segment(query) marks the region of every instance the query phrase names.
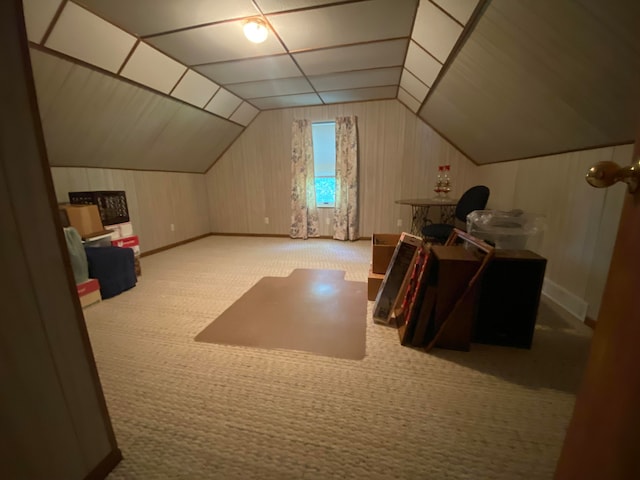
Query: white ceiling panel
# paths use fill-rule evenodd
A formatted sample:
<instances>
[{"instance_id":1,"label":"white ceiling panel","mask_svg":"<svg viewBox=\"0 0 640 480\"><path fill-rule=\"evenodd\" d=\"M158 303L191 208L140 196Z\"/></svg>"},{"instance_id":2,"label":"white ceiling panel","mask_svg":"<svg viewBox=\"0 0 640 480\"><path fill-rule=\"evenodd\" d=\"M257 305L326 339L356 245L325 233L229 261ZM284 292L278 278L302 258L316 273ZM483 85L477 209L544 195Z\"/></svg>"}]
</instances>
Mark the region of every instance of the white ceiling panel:
<instances>
[{"instance_id":1,"label":"white ceiling panel","mask_svg":"<svg viewBox=\"0 0 640 480\"><path fill-rule=\"evenodd\" d=\"M56 12L62 0L23 0L23 9L28 39L33 42L40 43Z\"/></svg>"},{"instance_id":2,"label":"white ceiling panel","mask_svg":"<svg viewBox=\"0 0 640 480\"><path fill-rule=\"evenodd\" d=\"M405 68L407 69L416 76L424 83L428 86L431 86L436 78L442 67L442 65L413 41L411 41L407 52L407 56L405 62Z\"/></svg>"},{"instance_id":3,"label":"white ceiling panel","mask_svg":"<svg viewBox=\"0 0 640 480\"><path fill-rule=\"evenodd\" d=\"M264 13L270 13L312 7L325 5L333 3L339 3L339 0L256 0L257 4Z\"/></svg>"},{"instance_id":4,"label":"white ceiling panel","mask_svg":"<svg viewBox=\"0 0 640 480\"><path fill-rule=\"evenodd\" d=\"M337 91L319 93L325 103L335 103L359 101L394 98L396 97L397 87L395 86L386 86L382 87L376 87Z\"/></svg>"},{"instance_id":5,"label":"white ceiling panel","mask_svg":"<svg viewBox=\"0 0 640 480\"><path fill-rule=\"evenodd\" d=\"M164 54L144 43L140 42L122 70L121 75L132 80L164 93L169 93L177 83L186 70L185 66L168 57Z\"/></svg>"},{"instance_id":6,"label":"white ceiling panel","mask_svg":"<svg viewBox=\"0 0 640 480\"><path fill-rule=\"evenodd\" d=\"M222 88L220 88L209 103L205 107L206 110L223 117L228 118L236 109L241 104L242 100L230 92Z\"/></svg>"},{"instance_id":7,"label":"white ceiling panel","mask_svg":"<svg viewBox=\"0 0 640 480\"><path fill-rule=\"evenodd\" d=\"M251 101L255 106L263 110L268 109L286 108L291 107L310 105L318 105L323 103L316 93L310 94L291 95L276 97L270 97L255 99Z\"/></svg>"},{"instance_id":8,"label":"white ceiling panel","mask_svg":"<svg viewBox=\"0 0 640 480\"><path fill-rule=\"evenodd\" d=\"M432 0L457 20L464 25L467 23L479 0Z\"/></svg>"},{"instance_id":9,"label":"white ceiling panel","mask_svg":"<svg viewBox=\"0 0 640 480\"><path fill-rule=\"evenodd\" d=\"M190 66L246 58L285 53L284 48L271 32L264 43L256 44L251 42L243 35L243 21L230 22L192 29L147 39L148 42L178 60Z\"/></svg>"},{"instance_id":10,"label":"white ceiling panel","mask_svg":"<svg viewBox=\"0 0 640 480\"><path fill-rule=\"evenodd\" d=\"M370 0L370 1L351 3L316 9L281 14L269 15L268 19L290 51L305 50L347 44L410 36L417 0Z\"/></svg>"},{"instance_id":11,"label":"white ceiling panel","mask_svg":"<svg viewBox=\"0 0 640 480\"><path fill-rule=\"evenodd\" d=\"M242 98L254 98L292 94L308 93L313 92L313 88L305 78L301 77L295 78L270 80L229 85L226 88Z\"/></svg>"},{"instance_id":12,"label":"white ceiling panel","mask_svg":"<svg viewBox=\"0 0 640 480\"><path fill-rule=\"evenodd\" d=\"M45 45L52 49L112 72L117 72L131 50L136 40L133 36L75 4L68 1Z\"/></svg>"},{"instance_id":13,"label":"white ceiling panel","mask_svg":"<svg viewBox=\"0 0 640 480\"><path fill-rule=\"evenodd\" d=\"M201 108L203 108L217 90L219 86L207 78L192 70L189 70L180 81L171 94L174 97Z\"/></svg>"},{"instance_id":14,"label":"white ceiling panel","mask_svg":"<svg viewBox=\"0 0 640 480\"><path fill-rule=\"evenodd\" d=\"M426 96L428 92L429 88L424 84L421 81L408 71L404 68L402 75L400 86L404 89L410 94L417 99L422 102Z\"/></svg>"},{"instance_id":15,"label":"white ceiling panel","mask_svg":"<svg viewBox=\"0 0 640 480\"><path fill-rule=\"evenodd\" d=\"M352 72L346 72L334 74L309 77L309 80L318 91L341 90L356 88L391 85L397 85L399 81L401 73L401 67L392 67L391 68L364 70Z\"/></svg>"},{"instance_id":16,"label":"white ceiling panel","mask_svg":"<svg viewBox=\"0 0 640 480\"><path fill-rule=\"evenodd\" d=\"M195 25L199 25L260 14L250 0L117 0L75 0L99 15L122 27L126 30L137 35L142 36L179 29Z\"/></svg>"},{"instance_id":17,"label":"white ceiling panel","mask_svg":"<svg viewBox=\"0 0 640 480\"><path fill-rule=\"evenodd\" d=\"M442 63L445 62L462 31L462 27L429 1L422 1L419 6L413 31L412 38L415 41Z\"/></svg>"},{"instance_id":18,"label":"white ceiling panel","mask_svg":"<svg viewBox=\"0 0 640 480\"><path fill-rule=\"evenodd\" d=\"M401 86L398 91L398 99L410 110L415 113L420 109L421 103L404 90Z\"/></svg>"},{"instance_id":19,"label":"white ceiling panel","mask_svg":"<svg viewBox=\"0 0 640 480\"><path fill-rule=\"evenodd\" d=\"M407 40L403 39L343 47L325 49L294 54L294 58L306 75L317 75L347 71L398 66L403 64L407 46Z\"/></svg>"},{"instance_id":20,"label":"white ceiling panel","mask_svg":"<svg viewBox=\"0 0 640 480\"><path fill-rule=\"evenodd\" d=\"M247 102L243 102L241 106L237 108L237 109L229 119L245 126L249 124L255 117L259 112L259 110Z\"/></svg>"},{"instance_id":21,"label":"white ceiling panel","mask_svg":"<svg viewBox=\"0 0 640 480\"><path fill-rule=\"evenodd\" d=\"M298 77L303 75L289 55L278 55L276 56L212 64L199 66L195 68L198 71L219 83L223 85L226 84L282 78Z\"/></svg>"}]
</instances>

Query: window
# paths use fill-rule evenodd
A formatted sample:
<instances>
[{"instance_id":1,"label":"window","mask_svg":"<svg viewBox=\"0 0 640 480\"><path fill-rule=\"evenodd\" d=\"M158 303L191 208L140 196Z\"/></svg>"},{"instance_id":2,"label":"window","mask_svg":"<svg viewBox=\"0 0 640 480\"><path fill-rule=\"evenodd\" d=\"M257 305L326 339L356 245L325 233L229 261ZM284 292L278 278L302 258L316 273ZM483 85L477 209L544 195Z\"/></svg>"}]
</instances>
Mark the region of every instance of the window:
<instances>
[{"instance_id":1,"label":"window","mask_svg":"<svg viewBox=\"0 0 640 480\"><path fill-rule=\"evenodd\" d=\"M335 122L312 123L312 135L314 159L315 182L316 202L318 207L323 208L334 207L335 203L336 148L335 137Z\"/></svg>"}]
</instances>

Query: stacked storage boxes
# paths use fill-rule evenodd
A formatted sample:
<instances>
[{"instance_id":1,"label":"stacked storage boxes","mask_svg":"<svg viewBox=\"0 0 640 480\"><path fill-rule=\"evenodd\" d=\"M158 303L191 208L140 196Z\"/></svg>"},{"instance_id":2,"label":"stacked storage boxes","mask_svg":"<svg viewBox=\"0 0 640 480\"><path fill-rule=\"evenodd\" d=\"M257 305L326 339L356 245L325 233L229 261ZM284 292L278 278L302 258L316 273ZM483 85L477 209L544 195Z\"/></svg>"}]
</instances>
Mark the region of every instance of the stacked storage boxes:
<instances>
[{"instance_id":1,"label":"stacked storage boxes","mask_svg":"<svg viewBox=\"0 0 640 480\"><path fill-rule=\"evenodd\" d=\"M86 307L95 303L101 301L100 285L98 279L88 278L88 272L87 261L83 245L90 243L96 238L109 237L110 232L104 229L102 224L97 206L93 205L60 205L59 210L60 219L65 232L65 238L76 283L77 292L82 308ZM65 227L74 227L71 230Z\"/></svg>"},{"instance_id":2,"label":"stacked storage boxes","mask_svg":"<svg viewBox=\"0 0 640 480\"><path fill-rule=\"evenodd\" d=\"M128 210L125 191L88 191L86 192L69 192L69 199L72 204L85 204L96 205L99 211L100 217L105 228L111 232L111 239L110 244L117 247L132 248L134 252L136 275L141 276L140 255L140 249L138 236L134 234Z\"/></svg>"},{"instance_id":3,"label":"stacked storage boxes","mask_svg":"<svg viewBox=\"0 0 640 480\"><path fill-rule=\"evenodd\" d=\"M126 222L130 222L126 198L126 193L123 191L90 191L88 192L68 192L70 204L97 205L103 225L107 226Z\"/></svg>"}]
</instances>

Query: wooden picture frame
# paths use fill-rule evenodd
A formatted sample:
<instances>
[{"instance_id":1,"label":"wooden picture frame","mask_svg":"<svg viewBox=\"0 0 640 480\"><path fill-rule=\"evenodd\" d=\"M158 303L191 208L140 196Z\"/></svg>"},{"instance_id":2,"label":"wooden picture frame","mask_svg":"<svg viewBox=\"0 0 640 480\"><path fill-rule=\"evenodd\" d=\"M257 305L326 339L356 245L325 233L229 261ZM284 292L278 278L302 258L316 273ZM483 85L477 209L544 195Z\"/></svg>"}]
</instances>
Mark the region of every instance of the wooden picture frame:
<instances>
[{"instance_id":1,"label":"wooden picture frame","mask_svg":"<svg viewBox=\"0 0 640 480\"><path fill-rule=\"evenodd\" d=\"M418 254L420 249L423 245L423 239L420 237L403 232L397 244L384 278L380 287L374 304L373 317L374 322L386 325L392 324L399 299L404 292L410 277Z\"/></svg>"}]
</instances>

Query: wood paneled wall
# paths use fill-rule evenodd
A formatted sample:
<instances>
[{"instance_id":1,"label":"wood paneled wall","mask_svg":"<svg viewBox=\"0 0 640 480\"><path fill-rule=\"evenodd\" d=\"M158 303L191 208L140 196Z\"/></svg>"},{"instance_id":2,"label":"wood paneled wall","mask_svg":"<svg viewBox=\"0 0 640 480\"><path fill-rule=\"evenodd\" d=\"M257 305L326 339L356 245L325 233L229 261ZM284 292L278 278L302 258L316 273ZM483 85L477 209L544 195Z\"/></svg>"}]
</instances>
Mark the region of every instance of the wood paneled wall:
<instances>
[{"instance_id":1,"label":"wood paneled wall","mask_svg":"<svg viewBox=\"0 0 640 480\"><path fill-rule=\"evenodd\" d=\"M629 163L631 146L612 147L476 167L450 144L395 100L268 111L262 113L206 175L212 232L263 234L288 234L290 221L290 164L291 124L294 119L305 118L315 121L330 120L338 115L358 115L360 158L360 221L361 235L368 237L371 233L409 231L411 219L410 207L394 204L398 198L432 197L438 164L451 163L455 197L474 184L486 184L491 190L488 208L507 210L517 208L546 216L547 228L543 235L530 241L529 247L548 259L547 278L587 305L587 316L596 318L605 281L625 189L619 185L603 190L592 189L583 179L588 167L600 160L613 160L621 164ZM322 235L331 235L331 227L324 222L332 215L332 209L320 209ZM402 220L403 226L397 227L397 219Z\"/></svg>"},{"instance_id":2,"label":"wood paneled wall","mask_svg":"<svg viewBox=\"0 0 640 480\"><path fill-rule=\"evenodd\" d=\"M134 229L139 235L143 252L208 233L288 234L290 222L290 164L291 122L298 117L317 121L330 120L339 115L358 115L360 158L360 225L362 237L373 233L409 231L411 223L411 208L394 203L398 198L432 197L438 164L451 163L455 197L474 184L487 184L491 190L488 208L507 210L517 208L546 216L547 229L542 236L530 242L529 247L548 259L547 278L587 305L587 316L596 318L606 277L625 189L621 184L604 190L590 188L583 179L588 167L599 160L613 160L620 164L629 163L631 146L612 147L477 167L396 100L263 111L206 175L106 169L51 167L58 201L67 201L67 191L79 190L121 189L126 191ZM322 235L331 235L332 209L320 209Z\"/></svg>"},{"instance_id":3,"label":"wood paneled wall","mask_svg":"<svg viewBox=\"0 0 640 480\"><path fill-rule=\"evenodd\" d=\"M112 429L75 287L62 231L57 217L51 181L47 166L43 137L38 117L32 76L29 68L26 37L22 23L21 1L0 2L0 56L3 66L3 101L0 113L0 267L2 272L0 338L0 477L8 479L67 479L104 478L121 457Z\"/></svg>"},{"instance_id":4,"label":"wood paneled wall","mask_svg":"<svg viewBox=\"0 0 640 480\"><path fill-rule=\"evenodd\" d=\"M411 223L411 210L409 206L397 205L395 201L403 198L432 197L438 164L450 163L454 189L452 195L458 195L471 185L476 167L462 154L396 100L381 101L263 111L206 175L211 219L211 231L216 232L262 234L288 234L291 214L290 205L291 176L290 171L291 127L293 120L305 118L314 121L334 120L337 116L354 115L358 116L360 195L360 231L362 236L369 236L373 233L409 231ZM321 209L321 235L332 235L331 226L324 221L332 215L332 209ZM397 226L397 220L402 220L402 227ZM265 224L265 217L269 217L269 224Z\"/></svg>"},{"instance_id":5,"label":"wood paneled wall","mask_svg":"<svg viewBox=\"0 0 640 480\"><path fill-rule=\"evenodd\" d=\"M123 170L90 168L52 167L51 170L58 202L68 202L68 191L107 190L122 190L126 192L130 216L134 231L139 236L142 253L205 234L210 232L205 177L200 174ZM169 227L174 224L174 231Z\"/></svg>"},{"instance_id":6,"label":"wood paneled wall","mask_svg":"<svg viewBox=\"0 0 640 480\"><path fill-rule=\"evenodd\" d=\"M541 237L532 241L531 247L548 259L546 277L572 295L587 303L587 316L596 319L611 257L626 188L621 184L605 189L594 189L587 184L584 178L589 167L600 160L612 160L623 166L630 162L633 145L625 145L497 164L478 167L474 174L477 181L492 188L488 208L507 210L518 208L546 216L547 229Z\"/></svg>"}]
</instances>

